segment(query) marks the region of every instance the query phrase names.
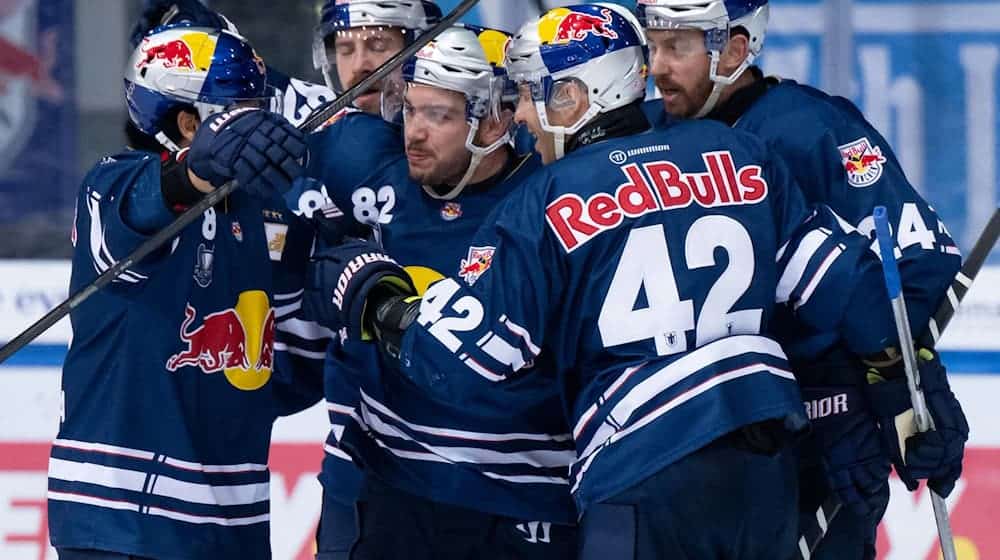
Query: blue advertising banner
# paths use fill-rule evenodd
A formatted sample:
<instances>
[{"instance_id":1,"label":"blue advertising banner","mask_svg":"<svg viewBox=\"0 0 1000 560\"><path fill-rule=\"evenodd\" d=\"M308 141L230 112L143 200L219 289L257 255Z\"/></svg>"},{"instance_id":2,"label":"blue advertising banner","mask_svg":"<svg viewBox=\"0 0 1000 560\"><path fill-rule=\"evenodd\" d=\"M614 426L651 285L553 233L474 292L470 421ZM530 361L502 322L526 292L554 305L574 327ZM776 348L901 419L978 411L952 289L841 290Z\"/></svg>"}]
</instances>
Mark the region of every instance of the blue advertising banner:
<instances>
[{"instance_id":1,"label":"blue advertising banner","mask_svg":"<svg viewBox=\"0 0 1000 560\"><path fill-rule=\"evenodd\" d=\"M47 216L61 220L63 237L68 230L65 214L71 215L77 179L77 118L73 100L75 51L72 0L0 0L0 222L6 226L44 222ZM0 243L7 254L15 241L9 237Z\"/></svg>"}]
</instances>

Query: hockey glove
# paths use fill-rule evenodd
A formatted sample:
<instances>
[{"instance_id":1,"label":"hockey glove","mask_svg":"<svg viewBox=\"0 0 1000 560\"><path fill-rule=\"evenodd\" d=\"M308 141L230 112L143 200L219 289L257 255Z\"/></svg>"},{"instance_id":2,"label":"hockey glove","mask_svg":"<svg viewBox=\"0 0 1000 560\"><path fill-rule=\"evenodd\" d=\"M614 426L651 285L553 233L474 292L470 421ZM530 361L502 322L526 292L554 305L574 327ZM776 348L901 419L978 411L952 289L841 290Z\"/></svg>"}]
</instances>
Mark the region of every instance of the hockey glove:
<instances>
[{"instance_id":1,"label":"hockey glove","mask_svg":"<svg viewBox=\"0 0 1000 560\"><path fill-rule=\"evenodd\" d=\"M321 249L314 256L307 271L304 300L305 312L307 317L335 331L340 331L342 338L361 340L372 340L369 319L366 315L369 297L373 299L403 295L411 295L416 293L408 274L374 242L349 239L341 245Z\"/></svg>"},{"instance_id":2,"label":"hockey glove","mask_svg":"<svg viewBox=\"0 0 1000 560\"><path fill-rule=\"evenodd\" d=\"M330 247L342 244L346 238L369 239L374 238L374 231L371 226L360 222L352 216L346 214L331 200L325 194L323 183L311 177L300 177L296 182L295 187L300 188L303 192L308 191L324 192L322 206L318 205L305 212L309 222L313 227L320 242L320 247Z\"/></svg>"},{"instance_id":3,"label":"hockey glove","mask_svg":"<svg viewBox=\"0 0 1000 560\"><path fill-rule=\"evenodd\" d=\"M867 395L878 417L882 441L901 479L911 492L918 487L918 480L926 479L930 488L944 498L949 495L961 474L965 443L968 439L969 427L961 406L950 389L945 369L936 353L922 348L918 353L919 374L927 406L936 427L930 432L917 433L907 381L899 363L895 367L869 371Z\"/></svg>"},{"instance_id":4,"label":"hockey glove","mask_svg":"<svg viewBox=\"0 0 1000 560\"><path fill-rule=\"evenodd\" d=\"M199 126L187 158L189 169L197 176L218 187L235 177L241 188L260 198L266 199L285 192L290 188L293 181L303 173L302 163L307 151L303 133L278 114L258 109L238 108L211 116Z\"/></svg>"},{"instance_id":5,"label":"hockey glove","mask_svg":"<svg viewBox=\"0 0 1000 560\"><path fill-rule=\"evenodd\" d=\"M882 449L875 420L868 409L860 389L854 386L824 386L820 387L805 387L801 389L813 430L814 437L820 447L825 471L832 491L839 497L842 503L860 516L865 517L884 508L889 495L888 478L891 466Z\"/></svg>"}]
</instances>

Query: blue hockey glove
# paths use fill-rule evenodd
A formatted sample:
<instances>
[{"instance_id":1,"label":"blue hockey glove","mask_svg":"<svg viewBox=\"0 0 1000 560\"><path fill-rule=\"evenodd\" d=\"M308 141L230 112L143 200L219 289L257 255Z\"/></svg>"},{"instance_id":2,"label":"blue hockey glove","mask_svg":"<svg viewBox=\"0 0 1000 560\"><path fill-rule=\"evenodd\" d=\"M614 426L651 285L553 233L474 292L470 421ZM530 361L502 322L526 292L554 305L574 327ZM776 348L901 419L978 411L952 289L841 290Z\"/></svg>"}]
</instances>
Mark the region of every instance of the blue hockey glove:
<instances>
[{"instance_id":1,"label":"blue hockey glove","mask_svg":"<svg viewBox=\"0 0 1000 560\"><path fill-rule=\"evenodd\" d=\"M906 378L898 369L869 370L867 395L878 417L883 443L901 479L912 492L918 487L918 480L927 479L929 487L943 497L948 496L961 474L965 443L968 439L969 427L961 406L950 389L945 369L936 353L922 348L918 353L919 374L927 406L935 425L935 430L917 434Z\"/></svg>"},{"instance_id":2,"label":"blue hockey glove","mask_svg":"<svg viewBox=\"0 0 1000 560\"><path fill-rule=\"evenodd\" d=\"M844 506L851 508L857 515L865 517L884 508L889 495L888 478L892 466L883 452L875 419L868 408L860 388L853 386L801 387L815 439L820 447L825 471L832 491L839 497Z\"/></svg>"},{"instance_id":3,"label":"blue hockey glove","mask_svg":"<svg viewBox=\"0 0 1000 560\"><path fill-rule=\"evenodd\" d=\"M266 199L285 192L290 188L293 181L303 173L302 163L307 151L303 133L278 114L253 108L238 108L211 116L199 126L187 158L189 170L218 188L231 179L237 179L241 188L258 197Z\"/></svg>"},{"instance_id":4,"label":"blue hockey glove","mask_svg":"<svg viewBox=\"0 0 1000 560\"><path fill-rule=\"evenodd\" d=\"M374 242L349 238L344 244L319 250L313 257L307 270L304 303L306 317L311 319L335 331L341 331L348 339L369 340L373 338L366 321L366 313L370 297L381 296L410 295L416 293L408 274Z\"/></svg>"},{"instance_id":5,"label":"blue hockey glove","mask_svg":"<svg viewBox=\"0 0 1000 560\"><path fill-rule=\"evenodd\" d=\"M171 23L188 22L200 27L209 27L215 29L231 29L231 25L223 16L209 9L198 0L147 0L143 3L144 8L131 32L130 41L132 49L136 48L144 36L155 27Z\"/></svg>"}]
</instances>

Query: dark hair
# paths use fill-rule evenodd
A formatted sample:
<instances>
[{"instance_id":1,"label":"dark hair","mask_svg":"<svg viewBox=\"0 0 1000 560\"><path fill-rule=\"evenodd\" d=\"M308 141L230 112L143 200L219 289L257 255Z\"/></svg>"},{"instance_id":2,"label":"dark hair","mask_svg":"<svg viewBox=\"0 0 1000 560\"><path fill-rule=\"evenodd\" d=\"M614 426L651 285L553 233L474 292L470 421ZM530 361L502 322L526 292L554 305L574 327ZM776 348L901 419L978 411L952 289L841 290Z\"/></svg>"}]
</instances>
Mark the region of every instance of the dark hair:
<instances>
[{"instance_id":1,"label":"dark hair","mask_svg":"<svg viewBox=\"0 0 1000 560\"><path fill-rule=\"evenodd\" d=\"M125 132L128 146L132 149L159 153L164 150L164 146L154 137L143 132L134 125L131 120L126 120ZM197 115L195 108L187 105L179 105L170 109L163 118L161 125L162 132L172 141L176 144L181 144L183 137L177 123L177 116L183 111Z\"/></svg>"}]
</instances>

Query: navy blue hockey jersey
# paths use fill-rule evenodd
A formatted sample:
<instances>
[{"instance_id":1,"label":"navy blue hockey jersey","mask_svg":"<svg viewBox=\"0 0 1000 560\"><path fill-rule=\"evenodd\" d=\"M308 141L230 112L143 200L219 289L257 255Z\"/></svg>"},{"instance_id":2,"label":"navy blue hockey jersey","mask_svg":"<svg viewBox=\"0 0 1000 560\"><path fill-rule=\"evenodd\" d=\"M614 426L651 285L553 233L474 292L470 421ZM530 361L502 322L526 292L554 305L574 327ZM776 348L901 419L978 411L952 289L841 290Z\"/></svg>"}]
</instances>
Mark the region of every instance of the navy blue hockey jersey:
<instances>
[{"instance_id":1,"label":"navy blue hockey jersey","mask_svg":"<svg viewBox=\"0 0 1000 560\"><path fill-rule=\"evenodd\" d=\"M809 211L786 168L754 138L710 121L687 121L664 130L590 144L536 173L500 210L496 220L476 235L477 264L431 286L424 295L418 318L405 334L398 366L403 376L442 402L473 403L500 395L513 402L535 373L529 365L541 360L553 364L577 449L570 482L579 508L610 498L716 438L749 423L778 417L795 430L805 424L800 395L781 346L765 335L776 304L791 308L802 323L816 327L839 322L857 282L880 288L876 259L859 264L869 242L824 207ZM868 332L858 328L848 338L862 347L891 329L889 313Z\"/></svg>"},{"instance_id":2,"label":"navy blue hockey jersey","mask_svg":"<svg viewBox=\"0 0 1000 560\"><path fill-rule=\"evenodd\" d=\"M751 87L760 89L736 93L748 96L749 107L738 114L726 115L735 121L735 128L747 131L760 138L785 161L808 202L827 205L865 235L874 236L873 208L878 205L886 206L899 249L898 262L912 330L916 336L926 329L929 320L959 268L961 259L958 248L937 214L907 180L900 164L888 143L849 100L826 94L814 88L787 80L775 84L770 77L767 88L762 81ZM837 335L827 329L812 331L792 322L782 321L779 337L791 357L807 359L829 349ZM651 100L645 104L648 113L666 114L661 100Z\"/></svg>"},{"instance_id":3,"label":"navy blue hockey jersey","mask_svg":"<svg viewBox=\"0 0 1000 560\"><path fill-rule=\"evenodd\" d=\"M287 320L301 305L302 276L311 243L311 231L302 230L279 198L266 205L239 190L184 229L175 239L134 266L71 313L73 337L62 373L63 417L51 453L48 494L50 535L53 546L107 550L160 559L269 558L269 472L267 466L271 427L275 417L305 408L320 397L301 392L297 382L321 375L322 360L296 354L296 325ZM162 165L157 153L131 152L106 158L86 175L77 201L71 291L76 292L148 238L131 229L122 217L128 189L153 183L158 190Z\"/></svg>"},{"instance_id":4,"label":"navy blue hockey jersey","mask_svg":"<svg viewBox=\"0 0 1000 560\"><path fill-rule=\"evenodd\" d=\"M559 409L559 395L554 385L527 379L518 400L510 401L502 394L486 395L472 403L426 401L418 388L399 378L388 378L387 385L359 386L359 380L385 366L373 345L349 341L342 346L333 346L326 376L326 390L332 427L324 463L324 487L336 493L348 491L337 477L351 478L344 468L348 458L338 443L342 443L378 477L404 491L436 501L526 520L572 522L576 516L568 490L567 470L573 456L571 437ZM428 196L421 185L410 180L400 128L372 116L357 112L348 114L313 137L311 174L322 180L322 187L299 184L289 203L305 214L323 210L328 198L356 221L377 224L381 244L393 253L421 288L445 275L473 274L482 253L470 240L497 205L540 165L537 156L513 158L499 181L469 186L451 201Z\"/></svg>"}]
</instances>

